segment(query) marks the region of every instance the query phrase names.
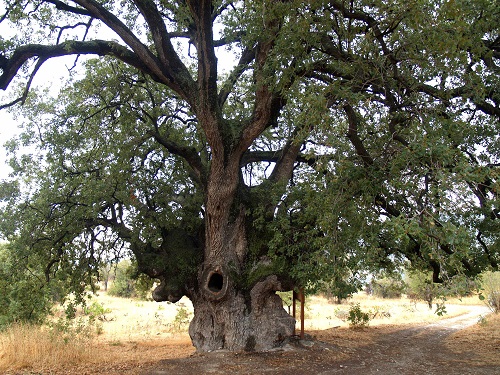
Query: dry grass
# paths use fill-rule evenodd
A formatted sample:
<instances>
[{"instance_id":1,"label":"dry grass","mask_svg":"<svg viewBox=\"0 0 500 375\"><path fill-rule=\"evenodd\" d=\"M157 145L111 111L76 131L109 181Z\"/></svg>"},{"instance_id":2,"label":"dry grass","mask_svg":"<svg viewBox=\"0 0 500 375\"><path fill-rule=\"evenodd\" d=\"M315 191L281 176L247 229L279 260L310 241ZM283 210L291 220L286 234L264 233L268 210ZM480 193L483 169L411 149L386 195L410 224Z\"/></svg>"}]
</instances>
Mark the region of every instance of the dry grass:
<instances>
[{"instance_id":1,"label":"dry grass","mask_svg":"<svg viewBox=\"0 0 500 375\"><path fill-rule=\"evenodd\" d=\"M69 337L37 326L27 325L15 325L0 334L0 371L10 371L22 369L29 369L36 368L40 371L58 366L59 367L74 366L83 363L95 362L100 359L101 354L91 343L91 339L80 336Z\"/></svg>"},{"instance_id":2,"label":"dry grass","mask_svg":"<svg viewBox=\"0 0 500 375\"><path fill-rule=\"evenodd\" d=\"M48 329L29 326L14 326L9 330L0 334L0 373L13 374L95 374L96 368L103 374L136 374L141 367L148 366L163 359L185 357L193 353L194 349L187 334L187 325L176 325L180 310L192 315L192 306L189 300L183 299L178 304L162 303L116 298L101 293L94 299L105 308L110 310L99 324L103 333L97 336L77 335L71 336L55 335ZM361 294L341 305L331 304L324 297L312 296L306 300L306 329L320 339L346 342L354 348L361 343L366 344L379 334L391 330L399 324L417 324L434 322L440 319L462 314L470 304L481 304L477 298L458 301L451 301L447 308L448 314L442 318L438 316L423 303L414 303L406 299L382 300ZM387 312L390 316L380 314L370 321L370 329L361 332L338 327L347 327L348 323L337 316L339 311L348 311L351 303L359 303L363 311L378 312ZM500 319L494 320L487 317L488 322L485 327L473 327L471 332L462 337L466 345L472 345L467 340L479 340L486 334L496 335L499 348Z\"/></svg>"},{"instance_id":3,"label":"dry grass","mask_svg":"<svg viewBox=\"0 0 500 375\"><path fill-rule=\"evenodd\" d=\"M445 319L463 314L468 311L467 306L482 304L477 296L460 299L451 299L446 302L446 314L441 316L436 314L436 304L433 305L433 309L429 309L427 303L417 302L405 298L395 299L382 299L367 295L364 293L358 293L352 298L341 304L330 303L326 298L319 296L312 296L307 298L306 303L306 311L305 328L315 330L332 328L333 327L348 327L348 323L342 316L346 316L350 308L353 303L359 303L362 311L369 313L371 317L370 327L389 325L422 324L437 322L441 319Z\"/></svg>"},{"instance_id":4,"label":"dry grass","mask_svg":"<svg viewBox=\"0 0 500 375\"><path fill-rule=\"evenodd\" d=\"M15 325L0 334L0 374L87 374L94 374L92 368L96 365L110 374L116 370L120 373L128 368L133 368L149 362L167 358L171 355L177 357L194 351L187 333L187 325L179 322L177 317L180 310L184 310L188 315L192 313L192 306L189 300L183 299L177 304L155 302L111 297L101 292L94 300L105 308L111 310L98 323L98 336L94 325L87 325L80 334L72 327L62 331L53 328L24 325ZM60 310L57 315L60 319L64 314ZM76 314L83 319L82 311Z\"/></svg>"},{"instance_id":5,"label":"dry grass","mask_svg":"<svg viewBox=\"0 0 500 375\"><path fill-rule=\"evenodd\" d=\"M474 352L473 360L479 365L498 365L500 369L500 314L492 314L487 315L482 321L470 327L452 334L447 340L447 348L452 351L458 353Z\"/></svg>"}]
</instances>

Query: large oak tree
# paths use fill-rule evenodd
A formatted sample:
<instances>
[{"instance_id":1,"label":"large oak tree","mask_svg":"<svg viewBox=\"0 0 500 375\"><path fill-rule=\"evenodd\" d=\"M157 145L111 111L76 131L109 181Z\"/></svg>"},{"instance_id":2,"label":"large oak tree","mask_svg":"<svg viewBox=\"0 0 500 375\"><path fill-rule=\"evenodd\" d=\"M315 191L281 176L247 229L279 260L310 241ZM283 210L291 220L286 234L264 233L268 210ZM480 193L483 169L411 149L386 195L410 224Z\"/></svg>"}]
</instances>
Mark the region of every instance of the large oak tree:
<instances>
[{"instance_id":1,"label":"large oak tree","mask_svg":"<svg viewBox=\"0 0 500 375\"><path fill-rule=\"evenodd\" d=\"M196 309L189 333L197 350L263 350L278 346L292 333L294 321L285 311L275 291L314 286L320 279L341 279L362 269L390 269L402 264L432 271L435 282L476 275L486 267L498 268L500 258L499 225L500 108L499 103L500 14L494 1L439 0L347 1L178 1L20 0L6 2L0 25L15 30L15 37L0 40L0 88L8 91L3 107L25 103L26 132L20 140L38 147L37 157L12 159L15 175L25 185L16 195L9 190L3 229L25 254L44 264L45 279L71 279L75 291L96 272L101 257L112 249L129 249L140 272L160 281L152 297L174 302L187 295ZM30 89L32 79L42 65L69 54L86 67L52 101ZM237 62L224 61L230 52Z\"/></svg>"}]
</instances>

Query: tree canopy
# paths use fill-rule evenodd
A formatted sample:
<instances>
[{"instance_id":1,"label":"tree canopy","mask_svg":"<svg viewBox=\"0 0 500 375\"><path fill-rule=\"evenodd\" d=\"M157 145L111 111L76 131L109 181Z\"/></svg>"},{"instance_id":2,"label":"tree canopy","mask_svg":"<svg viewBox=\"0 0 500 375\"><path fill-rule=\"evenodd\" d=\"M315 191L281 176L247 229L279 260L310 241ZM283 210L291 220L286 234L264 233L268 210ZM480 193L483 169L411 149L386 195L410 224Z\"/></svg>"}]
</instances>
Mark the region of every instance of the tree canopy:
<instances>
[{"instance_id":1,"label":"tree canopy","mask_svg":"<svg viewBox=\"0 0 500 375\"><path fill-rule=\"evenodd\" d=\"M5 203L1 232L27 254L43 260L46 280L61 277L90 283L103 256L111 251L134 255L139 271L159 280L154 299L175 301L187 294L195 303L195 317L189 331L197 348L259 349L275 345L288 331L289 323L275 308L274 292L299 286L314 289L321 280L356 278L364 271L391 270L401 265L432 272L435 283L463 276L472 277L488 267L497 269L500 258L499 219L500 123L500 12L494 0L290 1L155 1L42 0L38 1L6 1L0 24L15 30L15 36L7 40L0 37L0 88L7 90L2 103L25 117L24 134L10 145L14 178L1 186ZM83 66L54 99L29 87L40 66L67 54L75 56L75 65ZM205 306L226 303L248 318L230 333L221 328L207 334L208 314L221 324L228 317ZM267 327L258 337L255 326L264 325L263 314L283 324L266 345ZM30 146L30 156L16 152L19 145Z\"/></svg>"}]
</instances>

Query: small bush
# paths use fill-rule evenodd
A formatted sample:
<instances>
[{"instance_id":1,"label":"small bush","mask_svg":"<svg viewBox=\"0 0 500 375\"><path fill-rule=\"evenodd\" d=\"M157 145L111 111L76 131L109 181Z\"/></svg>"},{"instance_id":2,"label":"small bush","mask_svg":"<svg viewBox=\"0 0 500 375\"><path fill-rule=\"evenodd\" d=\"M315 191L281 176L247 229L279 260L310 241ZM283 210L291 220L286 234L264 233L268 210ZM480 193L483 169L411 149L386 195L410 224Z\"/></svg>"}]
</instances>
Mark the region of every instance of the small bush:
<instances>
[{"instance_id":1,"label":"small bush","mask_svg":"<svg viewBox=\"0 0 500 375\"><path fill-rule=\"evenodd\" d=\"M351 328L361 328L365 327L369 324L370 318L369 314L361 310L359 302L355 304L352 304L349 310L347 321L348 321Z\"/></svg>"},{"instance_id":2,"label":"small bush","mask_svg":"<svg viewBox=\"0 0 500 375\"><path fill-rule=\"evenodd\" d=\"M90 321L95 321L96 319L102 321L106 321L108 320L106 316L106 314L110 313L112 310L108 308L106 308L100 303L96 301L93 301L89 306L85 306L83 310L84 314L87 315Z\"/></svg>"},{"instance_id":3,"label":"small bush","mask_svg":"<svg viewBox=\"0 0 500 375\"><path fill-rule=\"evenodd\" d=\"M187 309L181 304L178 308L177 313L172 324L173 326L173 330L176 331L181 331L185 329L187 327L191 320L191 315Z\"/></svg>"},{"instance_id":4,"label":"small bush","mask_svg":"<svg viewBox=\"0 0 500 375\"><path fill-rule=\"evenodd\" d=\"M482 276L482 286L484 294L484 300L487 305L493 313L500 313L500 272L485 272Z\"/></svg>"},{"instance_id":5,"label":"small bush","mask_svg":"<svg viewBox=\"0 0 500 375\"><path fill-rule=\"evenodd\" d=\"M492 291L488 296L487 300L487 304L493 312L498 313L500 312L500 291Z\"/></svg>"},{"instance_id":6,"label":"small bush","mask_svg":"<svg viewBox=\"0 0 500 375\"><path fill-rule=\"evenodd\" d=\"M389 318L391 317L391 313L383 307L381 306L373 306L371 310L370 308L370 319L374 319L378 317L381 318Z\"/></svg>"},{"instance_id":7,"label":"small bush","mask_svg":"<svg viewBox=\"0 0 500 375\"><path fill-rule=\"evenodd\" d=\"M486 318L482 315L480 315L478 319L477 325L478 323L481 326L486 326L488 322Z\"/></svg>"}]
</instances>

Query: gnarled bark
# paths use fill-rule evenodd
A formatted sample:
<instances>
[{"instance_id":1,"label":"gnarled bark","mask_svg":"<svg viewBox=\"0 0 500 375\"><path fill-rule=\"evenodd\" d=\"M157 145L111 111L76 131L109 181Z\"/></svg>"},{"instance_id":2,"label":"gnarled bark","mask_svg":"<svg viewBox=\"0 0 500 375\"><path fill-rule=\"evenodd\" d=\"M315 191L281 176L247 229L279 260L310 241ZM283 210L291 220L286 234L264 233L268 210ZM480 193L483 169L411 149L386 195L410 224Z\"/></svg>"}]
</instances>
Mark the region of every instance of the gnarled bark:
<instances>
[{"instance_id":1,"label":"gnarled bark","mask_svg":"<svg viewBox=\"0 0 500 375\"><path fill-rule=\"evenodd\" d=\"M269 276L264 280L256 283L250 291L246 292L237 288L225 270L206 272L202 279L203 285L200 293L193 298L194 312L194 317L190 325L189 332L194 346L200 351L208 351L224 349L234 351L264 351L281 345L286 338L292 335L295 322L294 318L287 314L283 307L281 299L275 292L282 289L280 283L275 275ZM210 282L217 278L215 285Z\"/></svg>"}]
</instances>

